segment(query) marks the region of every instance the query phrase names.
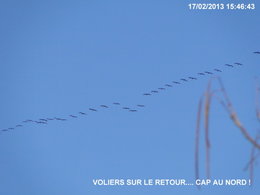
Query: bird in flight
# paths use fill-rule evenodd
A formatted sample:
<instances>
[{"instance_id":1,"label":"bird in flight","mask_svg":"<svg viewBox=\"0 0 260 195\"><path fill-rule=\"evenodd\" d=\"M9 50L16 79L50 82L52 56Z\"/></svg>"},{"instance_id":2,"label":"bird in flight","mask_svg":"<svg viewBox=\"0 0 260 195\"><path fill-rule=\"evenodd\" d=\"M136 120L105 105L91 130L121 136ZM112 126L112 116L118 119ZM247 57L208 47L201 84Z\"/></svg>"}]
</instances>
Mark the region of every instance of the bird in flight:
<instances>
[{"instance_id":1,"label":"bird in flight","mask_svg":"<svg viewBox=\"0 0 260 195\"><path fill-rule=\"evenodd\" d=\"M38 119L41 121L47 122L47 120L45 119Z\"/></svg>"},{"instance_id":2,"label":"bird in flight","mask_svg":"<svg viewBox=\"0 0 260 195\"><path fill-rule=\"evenodd\" d=\"M222 72L222 71L218 69L213 69L217 72Z\"/></svg>"},{"instance_id":3,"label":"bird in flight","mask_svg":"<svg viewBox=\"0 0 260 195\"><path fill-rule=\"evenodd\" d=\"M258 51L256 51L252 53L256 54L260 54L260 52Z\"/></svg>"},{"instance_id":4,"label":"bird in flight","mask_svg":"<svg viewBox=\"0 0 260 195\"><path fill-rule=\"evenodd\" d=\"M83 112L79 112L79 114L85 115L87 114Z\"/></svg>"},{"instance_id":5,"label":"bird in flight","mask_svg":"<svg viewBox=\"0 0 260 195\"><path fill-rule=\"evenodd\" d=\"M145 93L142 95L148 96L152 94L149 93Z\"/></svg>"},{"instance_id":6,"label":"bird in flight","mask_svg":"<svg viewBox=\"0 0 260 195\"><path fill-rule=\"evenodd\" d=\"M206 75L203 73L197 73L200 75Z\"/></svg>"},{"instance_id":7,"label":"bird in flight","mask_svg":"<svg viewBox=\"0 0 260 195\"><path fill-rule=\"evenodd\" d=\"M16 127L22 127L22 125L16 125Z\"/></svg>"},{"instance_id":8,"label":"bird in flight","mask_svg":"<svg viewBox=\"0 0 260 195\"><path fill-rule=\"evenodd\" d=\"M153 90L150 92L154 93L158 93L158 91L157 90Z\"/></svg>"},{"instance_id":9,"label":"bird in flight","mask_svg":"<svg viewBox=\"0 0 260 195\"><path fill-rule=\"evenodd\" d=\"M179 80L181 80L187 82L189 81L183 78Z\"/></svg>"},{"instance_id":10,"label":"bird in flight","mask_svg":"<svg viewBox=\"0 0 260 195\"><path fill-rule=\"evenodd\" d=\"M189 77L189 79L196 80L198 79L194 77Z\"/></svg>"},{"instance_id":11,"label":"bird in flight","mask_svg":"<svg viewBox=\"0 0 260 195\"><path fill-rule=\"evenodd\" d=\"M207 71L205 71L205 73L213 75L212 74L214 73Z\"/></svg>"},{"instance_id":12,"label":"bird in flight","mask_svg":"<svg viewBox=\"0 0 260 195\"><path fill-rule=\"evenodd\" d=\"M243 64L236 62L237 63L233 63L240 66L244 65Z\"/></svg>"},{"instance_id":13,"label":"bird in flight","mask_svg":"<svg viewBox=\"0 0 260 195\"><path fill-rule=\"evenodd\" d=\"M225 66L232 67L234 66L230 64L225 64Z\"/></svg>"},{"instance_id":14,"label":"bird in flight","mask_svg":"<svg viewBox=\"0 0 260 195\"><path fill-rule=\"evenodd\" d=\"M129 110L131 108L127 107L122 107L122 109Z\"/></svg>"},{"instance_id":15,"label":"bird in flight","mask_svg":"<svg viewBox=\"0 0 260 195\"><path fill-rule=\"evenodd\" d=\"M145 105L138 104L137 106L140 107L145 107Z\"/></svg>"},{"instance_id":16,"label":"bird in flight","mask_svg":"<svg viewBox=\"0 0 260 195\"><path fill-rule=\"evenodd\" d=\"M77 116L73 115L68 115L73 118L77 118Z\"/></svg>"},{"instance_id":17,"label":"bird in flight","mask_svg":"<svg viewBox=\"0 0 260 195\"><path fill-rule=\"evenodd\" d=\"M115 105L120 105L120 103L116 102L112 103Z\"/></svg>"},{"instance_id":18,"label":"bird in flight","mask_svg":"<svg viewBox=\"0 0 260 195\"><path fill-rule=\"evenodd\" d=\"M157 88L160 90L165 90L165 88L159 87L161 88Z\"/></svg>"},{"instance_id":19,"label":"bird in flight","mask_svg":"<svg viewBox=\"0 0 260 195\"><path fill-rule=\"evenodd\" d=\"M165 86L170 87L171 87L173 86L169 84L165 84Z\"/></svg>"},{"instance_id":20,"label":"bird in flight","mask_svg":"<svg viewBox=\"0 0 260 195\"><path fill-rule=\"evenodd\" d=\"M47 118L47 120L55 120L52 118Z\"/></svg>"},{"instance_id":21,"label":"bird in flight","mask_svg":"<svg viewBox=\"0 0 260 195\"><path fill-rule=\"evenodd\" d=\"M133 109L129 110L131 112L137 112L137 110L133 110L135 109L131 110Z\"/></svg>"},{"instance_id":22,"label":"bird in flight","mask_svg":"<svg viewBox=\"0 0 260 195\"><path fill-rule=\"evenodd\" d=\"M65 119L55 117L56 120L65 121L67 120Z\"/></svg>"},{"instance_id":23,"label":"bird in flight","mask_svg":"<svg viewBox=\"0 0 260 195\"><path fill-rule=\"evenodd\" d=\"M171 81L175 84L180 84L182 83L175 81Z\"/></svg>"},{"instance_id":24,"label":"bird in flight","mask_svg":"<svg viewBox=\"0 0 260 195\"><path fill-rule=\"evenodd\" d=\"M89 108L89 110L97 112L97 110L92 108Z\"/></svg>"},{"instance_id":25,"label":"bird in flight","mask_svg":"<svg viewBox=\"0 0 260 195\"><path fill-rule=\"evenodd\" d=\"M40 121L34 121L38 124L48 124L46 122Z\"/></svg>"},{"instance_id":26,"label":"bird in flight","mask_svg":"<svg viewBox=\"0 0 260 195\"><path fill-rule=\"evenodd\" d=\"M100 107L107 108L109 107L105 105L100 105Z\"/></svg>"},{"instance_id":27,"label":"bird in flight","mask_svg":"<svg viewBox=\"0 0 260 195\"><path fill-rule=\"evenodd\" d=\"M23 123L32 122L34 121L32 120L27 120L23 121Z\"/></svg>"}]
</instances>

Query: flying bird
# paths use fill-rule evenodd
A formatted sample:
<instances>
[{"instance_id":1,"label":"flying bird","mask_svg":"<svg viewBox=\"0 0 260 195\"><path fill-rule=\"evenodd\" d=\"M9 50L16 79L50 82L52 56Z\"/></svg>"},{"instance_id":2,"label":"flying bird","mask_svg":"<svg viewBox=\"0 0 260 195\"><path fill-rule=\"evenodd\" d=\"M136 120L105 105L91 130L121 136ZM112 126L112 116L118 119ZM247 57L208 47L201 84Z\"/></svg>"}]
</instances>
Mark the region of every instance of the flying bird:
<instances>
[{"instance_id":1,"label":"flying bird","mask_svg":"<svg viewBox=\"0 0 260 195\"><path fill-rule=\"evenodd\" d=\"M92 108L89 108L89 110L97 112L97 110Z\"/></svg>"},{"instance_id":2,"label":"flying bird","mask_svg":"<svg viewBox=\"0 0 260 195\"><path fill-rule=\"evenodd\" d=\"M260 52L258 51L256 51L252 53L256 54L260 54Z\"/></svg>"},{"instance_id":3,"label":"flying bird","mask_svg":"<svg viewBox=\"0 0 260 195\"><path fill-rule=\"evenodd\" d=\"M116 102L112 103L115 105L120 105L120 103Z\"/></svg>"},{"instance_id":4,"label":"flying bird","mask_svg":"<svg viewBox=\"0 0 260 195\"><path fill-rule=\"evenodd\" d=\"M217 72L222 72L222 71L218 69L213 69Z\"/></svg>"},{"instance_id":5,"label":"flying bird","mask_svg":"<svg viewBox=\"0 0 260 195\"><path fill-rule=\"evenodd\" d=\"M203 73L197 73L200 75L206 75Z\"/></svg>"},{"instance_id":6,"label":"flying bird","mask_svg":"<svg viewBox=\"0 0 260 195\"><path fill-rule=\"evenodd\" d=\"M21 122L24 122L22 123L33 122L33 120L32 120L26 120Z\"/></svg>"},{"instance_id":7,"label":"flying bird","mask_svg":"<svg viewBox=\"0 0 260 195\"><path fill-rule=\"evenodd\" d=\"M107 108L109 107L105 105L100 105L100 107Z\"/></svg>"},{"instance_id":8,"label":"flying bird","mask_svg":"<svg viewBox=\"0 0 260 195\"><path fill-rule=\"evenodd\" d=\"M149 93L145 93L142 95L148 96L152 94Z\"/></svg>"},{"instance_id":9,"label":"flying bird","mask_svg":"<svg viewBox=\"0 0 260 195\"><path fill-rule=\"evenodd\" d=\"M45 119L38 119L45 122L47 122L47 120Z\"/></svg>"},{"instance_id":10,"label":"flying bird","mask_svg":"<svg viewBox=\"0 0 260 195\"><path fill-rule=\"evenodd\" d=\"M52 118L47 118L47 120L55 120Z\"/></svg>"},{"instance_id":11,"label":"flying bird","mask_svg":"<svg viewBox=\"0 0 260 195\"><path fill-rule=\"evenodd\" d=\"M153 90L150 92L154 93L158 93L158 91L157 90Z\"/></svg>"},{"instance_id":12,"label":"flying bird","mask_svg":"<svg viewBox=\"0 0 260 195\"><path fill-rule=\"evenodd\" d=\"M181 80L187 82L189 81L183 78L179 80Z\"/></svg>"},{"instance_id":13,"label":"flying bird","mask_svg":"<svg viewBox=\"0 0 260 195\"><path fill-rule=\"evenodd\" d=\"M177 84L181 84L181 83L176 81L172 81L172 83Z\"/></svg>"},{"instance_id":14,"label":"flying bird","mask_svg":"<svg viewBox=\"0 0 260 195\"><path fill-rule=\"evenodd\" d=\"M198 79L194 77L189 77L189 79L196 80Z\"/></svg>"},{"instance_id":15,"label":"flying bird","mask_svg":"<svg viewBox=\"0 0 260 195\"><path fill-rule=\"evenodd\" d=\"M164 90L166 89L161 87L157 89Z\"/></svg>"},{"instance_id":16,"label":"flying bird","mask_svg":"<svg viewBox=\"0 0 260 195\"><path fill-rule=\"evenodd\" d=\"M85 115L87 114L83 112L79 112L79 114Z\"/></svg>"},{"instance_id":17,"label":"flying bird","mask_svg":"<svg viewBox=\"0 0 260 195\"><path fill-rule=\"evenodd\" d=\"M137 110L133 110L135 109L131 110L128 111L132 112L137 112Z\"/></svg>"},{"instance_id":18,"label":"flying bird","mask_svg":"<svg viewBox=\"0 0 260 195\"><path fill-rule=\"evenodd\" d=\"M77 118L77 116L73 115L68 115L73 118Z\"/></svg>"},{"instance_id":19,"label":"flying bird","mask_svg":"<svg viewBox=\"0 0 260 195\"><path fill-rule=\"evenodd\" d=\"M122 109L123 109L127 110L131 108L127 107L122 107Z\"/></svg>"},{"instance_id":20,"label":"flying bird","mask_svg":"<svg viewBox=\"0 0 260 195\"><path fill-rule=\"evenodd\" d=\"M205 71L205 73L213 75L212 74L214 73L207 71Z\"/></svg>"},{"instance_id":21,"label":"flying bird","mask_svg":"<svg viewBox=\"0 0 260 195\"><path fill-rule=\"evenodd\" d=\"M42 121L34 121L35 123L40 124L48 124L46 122Z\"/></svg>"},{"instance_id":22,"label":"flying bird","mask_svg":"<svg viewBox=\"0 0 260 195\"><path fill-rule=\"evenodd\" d=\"M145 107L145 105L138 104L137 106L140 107Z\"/></svg>"},{"instance_id":23,"label":"flying bird","mask_svg":"<svg viewBox=\"0 0 260 195\"><path fill-rule=\"evenodd\" d=\"M243 64L236 62L237 63L233 63L240 66L244 65Z\"/></svg>"},{"instance_id":24,"label":"flying bird","mask_svg":"<svg viewBox=\"0 0 260 195\"><path fill-rule=\"evenodd\" d=\"M55 117L56 120L65 121L67 120L65 119Z\"/></svg>"},{"instance_id":25,"label":"flying bird","mask_svg":"<svg viewBox=\"0 0 260 195\"><path fill-rule=\"evenodd\" d=\"M232 67L234 66L230 64L225 64L225 66Z\"/></svg>"},{"instance_id":26,"label":"flying bird","mask_svg":"<svg viewBox=\"0 0 260 195\"><path fill-rule=\"evenodd\" d=\"M171 87L173 86L169 84L165 84L165 86L170 87Z\"/></svg>"}]
</instances>

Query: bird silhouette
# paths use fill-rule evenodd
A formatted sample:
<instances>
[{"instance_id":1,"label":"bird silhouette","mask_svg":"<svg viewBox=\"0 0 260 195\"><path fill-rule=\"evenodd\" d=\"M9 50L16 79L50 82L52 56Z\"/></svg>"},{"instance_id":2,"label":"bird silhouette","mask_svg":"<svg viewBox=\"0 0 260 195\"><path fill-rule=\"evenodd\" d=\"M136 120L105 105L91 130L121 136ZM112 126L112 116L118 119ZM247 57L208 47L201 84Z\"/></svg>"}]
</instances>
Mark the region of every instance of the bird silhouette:
<instances>
[{"instance_id":1,"label":"bird silhouette","mask_svg":"<svg viewBox=\"0 0 260 195\"><path fill-rule=\"evenodd\" d=\"M158 93L158 91L157 90L153 90L150 92L154 93Z\"/></svg>"},{"instance_id":2,"label":"bird silhouette","mask_svg":"<svg viewBox=\"0 0 260 195\"><path fill-rule=\"evenodd\" d=\"M46 122L40 121L35 121L35 123L40 124L48 124Z\"/></svg>"},{"instance_id":3,"label":"bird silhouette","mask_svg":"<svg viewBox=\"0 0 260 195\"><path fill-rule=\"evenodd\" d=\"M187 80L183 78L181 79L179 79L185 82L188 82L188 80Z\"/></svg>"},{"instance_id":4,"label":"bird silhouette","mask_svg":"<svg viewBox=\"0 0 260 195\"><path fill-rule=\"evenodd\" d=\"M189 77L189 79L196 80L198 79L194 77Z\"/></svg>"},{"instance_id":5,"label":"bird silhouette","mask_svg":"<svg viewBox=\"0 0 260 195\"><path fill-rule=\"evenodd\" d=\"M73 115L68 115L73 118L77 118L77 116Z\"/></svg>"},{"instance_id":6,"label":"bird silhouette","mask_svg":"<svg viewBox=\"0 0 260 195\"><path fill-rule=\"evenodd\" d=\"M240 66L244 65L243 64L236 62L237 63L233 63Z\"/></svg>"},{"instance_id":7,"label":"bird silhouette","mask_svg":"<svg viewBox=\"0 0 260 195\"><path fill-rule=\"evenodd\" d=\"M100 105L100 107L107 108L109 107L105 105Z\"/></svg>"},{"instance_id":8,"label":"bird silhouette","mask_svg":"<svg viewBox=\"0 0 260 195\"><path fill-rule=\"evenodd\" d=\"M120 105L120 103L116 102L112 103L115 105Z\"/></svg>"},{"instance_id":9,"label":"bird silhouette","mask_svg":"<svg viewBox=\"0 0 260 195\"><path fill-rule=\"evenodd\" d=\"M24 123L33 122L33 120L27 119L29 120L21 121Z\"/></svg>"},{"instance_id":10,"label":"bird silhouette","mask_svg":"<svg viewBox=\"0 0 260 195\"><path fill-rule=\"evenodd\" d=\"M165 86L170 87L171 87L173 86L169 84L165 84Z\"/></svg>"},{"instance_id":11,"label":"bird silhouette","mask_svg":"<svg viewBox=\"0 0 260 195\"><path fill-rule=\"evenodd\" d=\"M145 105L138 104L137 106L140 107L145 107Z\"/></svg>"},{"instance_id":12,"label":"bird silhouette","mask_svg":"<svg viewBox=\"0 0 260 195\"><path fill-rule=\"evenodd\" d=\"M66 121L66 119L60 118L55 117L56 120L62 121Z\"/></svg>"},{"instance_id":13,"label":"bird silhouette","mask_svg":"<svg viewBox=\"0 0 260 195\"><path fill-rule=\"evenodd\" d=\"M84 115L85 115L87 114L83 112L79 112L79 114Z\"/></svg>"},{"instance_id":14,"label":"bird silhouette","mask_svg":"<svg viewBox=\"0 0 260 195\"><path fill-rule=\"evenodd\" d=\"M202 73L198 73L199 75L203 75L204 76L206 74Z\"/></svg>"},{"instance_id":15,"label":"bird silhouette","mask_svg":"<svg viewBox=\"0 0 260 195\"><path fill-rule=\"evenodd\" d=\"M89 108L89 110L96 112L97 112L97 110L93 108Z\"/></svg>"},{"instance_id":16,"label":"bird silhouette","mask_svg":"<svg viewBox=\"0 0 260 195\"><path fill-rule=\"evenodd\" d=\"M161 87L157 89L161 90L165 90L165 88Z\"/></svg>"},{"instance_id":17,"label":"bird silhouette","mask_svg":"<svg viewBox=\"0 0 260 195\"><path fill-rule=\"evenodd\" d=\"M213 69L217 72L222 72L222 71L218 69Z\"/></svg>"},{"instance_id":18,"label":"bird silhouette","mask_svg":"<svg viewBox=\"0 0 260 195\"><path fill-rule=\"evenodd\" d=\"M256 51L252 53L256 54L260 54L260 52L258 51Z\"/></svg>"},{"instance_id":19,"label":"bird silhouette","mask_svg":"<svg viewBox=\"0 0 260 195\"><path fill-rule=\"evenodd\" d=\"M225 64L225 66L232 67L233 69L234 66L230 64Z\"/></svg>"},{"instance_id":20,"label":"bird silhouette","mask_svg":"<svg viewBox=\"0 0 260 195\"><path fill-rule=\"evenodd\" d=\"M172 81L172 83L177 84L181 84L181 83L176 81Z\"/></svg>"},{"instance_id":21,"label":"bird silhouette","mask_svg":"<svg viewBox=\"0 0 260 195\"><path fill-rule=\"evenodd\" d=\"M131 108L127 107L122 107L122 109L129 110Z\"/></svg>"},{"instance_id":22,"label":"bird silhouette","mask_svg":"<svg viewBox=\"0 0 260 195\"><path fill-rule=\"evenodd\" d=\"M204 72L211 75L214 73L207 71Z\"/></svg>"},{"instance_id":23,"label":"bird silhouette","mask_svg":"<svg viewBox=\"0 0 260 195\"><path fill-rule=\"evenodd\" d=\"M144 93L143 95L148 96L152 95L149 93Z\"/></svg>"},{"instance_id":24,"label":"bird silhouette","mask_svg":"<svg viewBox=\"0 0 260 195\"><path fill-rule=\"evenodd\" d=\"M129 110L131 112L137 112L137 110L133 110L135 109L131 110L133 109Z\"/></svg>"}]
</instances>

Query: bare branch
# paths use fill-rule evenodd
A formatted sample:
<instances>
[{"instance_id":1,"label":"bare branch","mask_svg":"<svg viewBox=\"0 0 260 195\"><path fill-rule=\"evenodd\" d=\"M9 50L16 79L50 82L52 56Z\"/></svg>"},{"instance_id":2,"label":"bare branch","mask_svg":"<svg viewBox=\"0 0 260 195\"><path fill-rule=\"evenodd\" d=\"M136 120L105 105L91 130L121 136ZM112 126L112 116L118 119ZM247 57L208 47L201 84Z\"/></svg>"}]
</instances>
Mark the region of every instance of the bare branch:
<instances>
[{"instance_id":1,"label":"bare branch","mask_svg":"<svg viewBox=\"0 0 260 195\"><path fill-rule=\"evenodd\" d=\"M199 151L200 135L200 129L201 113L203 99L201 97L200 99L198 108L197 117L196 129L195 136L195 174L196 180L199 179Z\"/></svg>"}]
</instances>

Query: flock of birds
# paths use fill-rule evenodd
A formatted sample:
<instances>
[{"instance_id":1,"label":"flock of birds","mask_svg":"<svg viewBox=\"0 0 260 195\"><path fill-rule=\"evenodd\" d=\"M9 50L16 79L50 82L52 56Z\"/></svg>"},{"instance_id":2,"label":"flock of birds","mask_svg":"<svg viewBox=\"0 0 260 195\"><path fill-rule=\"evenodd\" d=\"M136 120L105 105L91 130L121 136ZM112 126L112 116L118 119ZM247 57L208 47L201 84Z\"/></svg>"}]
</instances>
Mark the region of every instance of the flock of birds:
<instances>
[{"instance_id":1,"label":"flock of birds","mask_svg":"<svg viewBox=\"0 0 260 195\"><path fill-rule=\"evenodd\" d=\"M21 123L9 128L1 129L0 132L6 132L14 130L17 128L20 128L30 123L47 125L50 121L67 121L70 119L74 119L79 117L89 115L87 114L89 113L80 111L76 114L70 114L65 118L61 117L57 117L41 118L36 120L28 119L21 122ZM141 95L146 96L150 96L154 94L156 94L163 90L166 90L166 88L170 88L174 85L180 85L183 83L188 82L192 80L196 80L199 78L197 77L193 77L191 76L187 78L182 78L178 80L172 81L171 84L169 83L166 84L162 87L146 92ZM89 112L97 112L101 109L106 109L112 108L110 107L115 106L122 108L120 109L126 110L130 112L137 112L139 108L140 109L145 107L145 105L141 104L137 104L135 108L128 107L126 106L122 106L120 102L114 102L110 105L103 105L103 104L99 106L100 109L97 108L89 108ZM216 68L211 71L206 71L197 73L198 76L214 75L215 73L219 73L223 72L223 69L218 69ZM244 64L237 62L236 62L232 64L225 64L224 66L231 68L233 68L236 66L241 66ZM259 54L260 56L260 51L255 51L254 54Z\"/></svg>"}]
</instances>

